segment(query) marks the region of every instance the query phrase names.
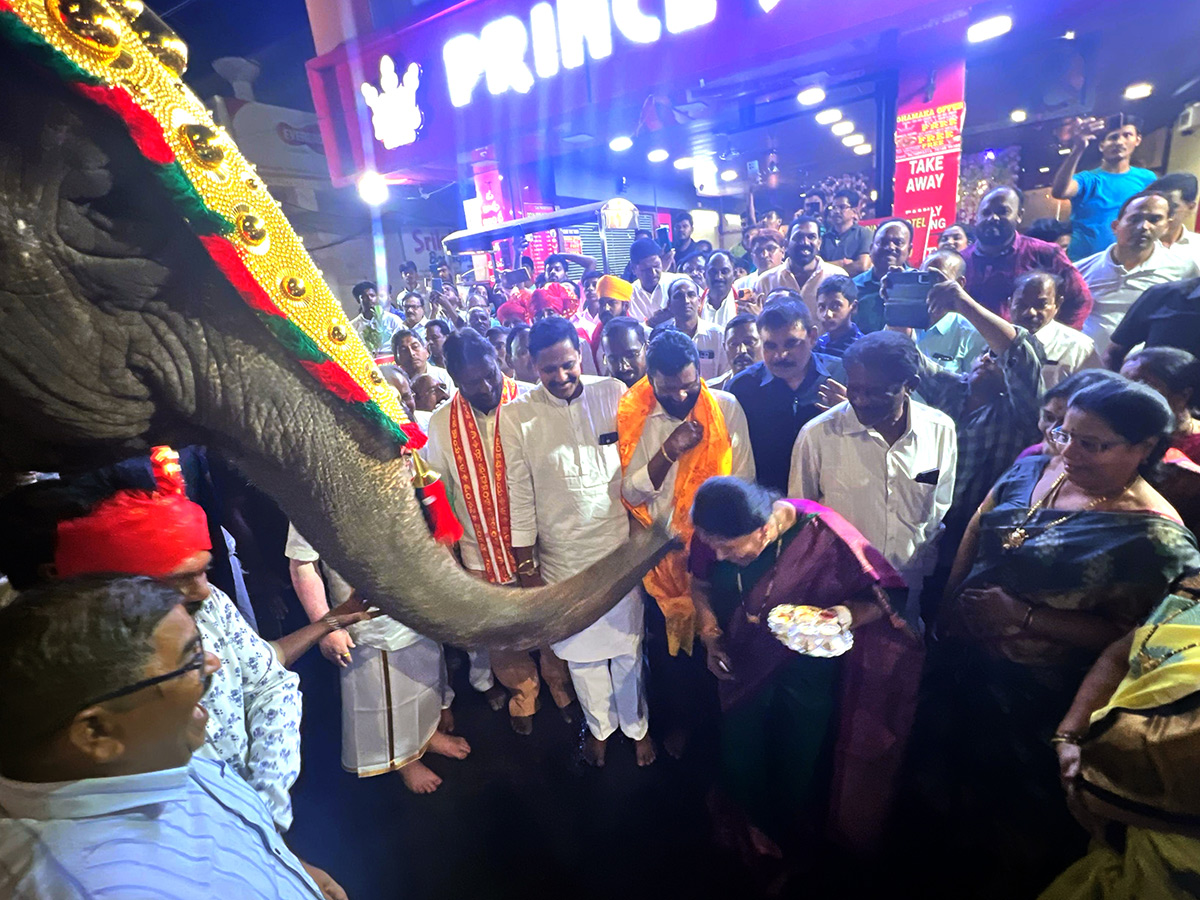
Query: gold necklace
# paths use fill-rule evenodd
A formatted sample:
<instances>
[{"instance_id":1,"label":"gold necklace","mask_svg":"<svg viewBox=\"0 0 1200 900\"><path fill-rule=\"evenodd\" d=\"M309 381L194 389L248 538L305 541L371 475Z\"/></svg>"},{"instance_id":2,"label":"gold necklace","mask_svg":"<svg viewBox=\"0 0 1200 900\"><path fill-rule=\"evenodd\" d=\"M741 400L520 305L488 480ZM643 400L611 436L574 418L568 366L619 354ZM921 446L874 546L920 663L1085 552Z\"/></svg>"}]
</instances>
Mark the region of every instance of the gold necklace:
<instances>
[{"instance_id":1,"label":"gold necklace","mask_svg":"<svg viewBox=\"0 0 1200 900\"><path fill-rule=\"evenodd\" d=\"M1175 649L1159 657L1150 656L1147 650L1147 645L1161 626L1170 622L1187 610L1186 606L1176 611L1166 618L1162 622L1156 623L1143 640L1141 645L1137 652L1136 657L1140 664L1141 674L1146 674L1156 669L1171 658L1192 649L1200 647L1200 642L1195 642Z\"/></svg>"},{"instance_id":2,"label":"gold necklace","mask_svg":"<svg viewBox=\"0 0 1200 900\"><path fill-rule=\"evenodd\" d=\"M1019 549L1030 538L1026 527L1035 514L1046 505L1048 501L1055 500L1068 474L1064 471L1055 481L1047 492L1030 509L1021 523L1007 533L1001 542L1002 549L1008 551ZM1072 511L1060 518L1042 527L1042 534L1081 513L1088 511L1101 504L1121 496L1128 488L1132 481L1115 494L1102 496L1094 499L1081 509Z\"/></svg>"}]
</instances>

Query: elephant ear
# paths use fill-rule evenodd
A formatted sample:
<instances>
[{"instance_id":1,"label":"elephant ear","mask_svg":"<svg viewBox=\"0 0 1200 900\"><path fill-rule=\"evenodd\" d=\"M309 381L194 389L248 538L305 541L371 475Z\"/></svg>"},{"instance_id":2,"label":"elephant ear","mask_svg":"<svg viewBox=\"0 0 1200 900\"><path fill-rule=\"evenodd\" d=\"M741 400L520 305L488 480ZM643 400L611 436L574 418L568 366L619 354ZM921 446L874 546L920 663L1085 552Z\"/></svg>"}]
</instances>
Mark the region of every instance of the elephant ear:
<instances>
[{"instance_id":1,"label":"elephant ear","mask_svg":"<svg viewBox=\"0 0 1200 900\"><path fill-rule=\"evenodd\" d=\"M226 133L181 78L186 62L186 45L138 0L36 0L0 0L0 40L10 51L28 56L89 102L101 107L120 121L212 261L269 332L312 377L374 427L383 430L398 446L424 444L424 435L406 416L395 394L265 184Z\"/></svg>"}]
</instances>

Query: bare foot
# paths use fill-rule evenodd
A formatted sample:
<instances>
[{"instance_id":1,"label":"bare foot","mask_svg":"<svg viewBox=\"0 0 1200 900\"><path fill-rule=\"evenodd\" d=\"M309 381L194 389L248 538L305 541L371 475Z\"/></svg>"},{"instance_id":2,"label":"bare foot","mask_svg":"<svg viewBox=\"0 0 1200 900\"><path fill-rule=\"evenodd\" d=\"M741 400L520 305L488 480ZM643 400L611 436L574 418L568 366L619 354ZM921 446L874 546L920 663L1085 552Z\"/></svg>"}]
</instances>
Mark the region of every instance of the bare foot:
<instances>
[{"instance_id":1,"label":"bare foot","mask_svg":"<svg viewBox=\"0 0 1200 900\"><path fill-rule=\"evenodd\" d=\"M604 767L606 754L606 742L595 737L589 730L585 735L583 747L583 760L586 764L598 768Z\"/></svg>"},{"instance_id":2,"label":"bare foot","mask_svg":"<svg viewBox=\"0 0 1200 900\"><path fill-rule=\"evenodd\" d=\"M686 729L678 728L669 732L663 742L664 748L668 755L675 759L679 759L683 756L690 738L690 734Z\"/></svg>"},{"instance_id":3,"label":"bare foot","mask_svg":"<svg viewBox=\"0 0 1200 900\"><path fill-rule=\"evenodd\" d=\"M410 763L399 770L405 785L410 791L416 794L429 794L437 790L442 783L442 779L419 760Z\"/></svg>"},{"instance_id":4,"label":"bare foot","mask_svg":"<svg viewBox=\"0 0 1200 900\"><path fill-rule=\"evenodd\" d=\"M454 732L455 726L454 716L450 708L446 708L441 711L439 724L437 730L444 733L451 734Z\"/></svg>"},{"instance_id":5,"label":"bare foot","mask_svg":"<svg viewBox=\"0 0 1200 900\"><path fill-rule=\"evenodd\" d=\"M656 759L656 753L654 745L649 733L641 739L634 742L636 762L639 767L647 766L653 763Z\"/></svg>"},{"instance_id":6,"label":"bare foot","mask_svg":"<svg viewBox=\"0 0 1200 900\"><path fill-rule=\"evenodd\" d=\"M465 759L471 752L470 744L463 738L449 735L436 730L428 745L428 751L454 759Z\"/></svg>"}]
</instances>

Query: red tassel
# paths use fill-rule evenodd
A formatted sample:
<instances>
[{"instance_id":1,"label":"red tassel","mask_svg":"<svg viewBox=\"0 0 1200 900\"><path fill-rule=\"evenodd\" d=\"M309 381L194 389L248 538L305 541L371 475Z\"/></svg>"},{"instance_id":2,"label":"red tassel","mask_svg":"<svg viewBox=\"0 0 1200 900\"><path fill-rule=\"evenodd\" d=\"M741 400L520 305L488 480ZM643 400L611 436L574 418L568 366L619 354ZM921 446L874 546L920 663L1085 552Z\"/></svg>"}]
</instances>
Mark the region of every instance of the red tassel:
<instances>
[{"instance_id":1,"label":"red tassel","mask_svg":"<svg viewBox=\"0 0 1200 900\"><path fill-rule=\"evenodd\" d=\"M224 237L217 235L200 235L199 239L216 265L248 304L257 311L274 316L285 315L272 301L255 279L231 243Z\"/></svg>"},{"instance_id":2,"label":"red tassel","mask_svg":"<svg viewBox=\"0 0 1200 900\"><path fill-rule=\"evenodd\" d=\"M432 535L436 541L445 545L452 545L461 539L464 533L463 528L455 516L449 502L444 483L440 478L423 487L417 487L416 491Z\"/></svg>"},{"instance_id":3,"label":"red tassel","mask_svg":"<svg viewBox=\"0 0 1200 900\"><path fill-rule=\"evenodd\" d=\"M163 136L161 127L151 115L135 103L129 93L124 88L85 84L75 81L70 87L96 104L108 107L125 123L133 140L141 153L154 164L165 165L175 161L175 155Z\"/></svg>"},{"instance_id":4,"label":"red tassel","mask_svg":"<svg viewBox=\"0 0 1200 900\"><path fill-rule=\"evenodd\" d=\"M410 422L402 425L400 427L404 434L408 437L408 441L405 445L406 450L420 450L427 442L427 437L415 423Z\"/></svg>"},{"instance_id":5,"label":"red tassel","mask_svg":"<svg viewBox=\"0 0 1200 900\"><path fill-rule=\"evenodd\" d=\"M317 363L306 360L300 360L301 365L320 382L326 388L340 398L349 401L364 403L368 402L370 398L366 391L332 360Z\"/></svg>"}]
</instances>

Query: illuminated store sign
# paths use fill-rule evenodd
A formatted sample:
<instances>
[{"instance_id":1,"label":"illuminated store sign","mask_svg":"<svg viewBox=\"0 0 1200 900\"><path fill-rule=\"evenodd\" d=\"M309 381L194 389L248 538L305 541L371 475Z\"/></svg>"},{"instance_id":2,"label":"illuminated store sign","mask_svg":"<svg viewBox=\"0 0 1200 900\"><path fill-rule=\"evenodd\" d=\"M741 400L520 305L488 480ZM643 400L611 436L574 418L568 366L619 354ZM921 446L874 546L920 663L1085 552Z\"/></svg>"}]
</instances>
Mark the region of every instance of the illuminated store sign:
<instances>
[{"instance_id":1,"label":"illuminated store sign","mask_svg":"<svg viewBox=\"0 0 1200 900\"><path fill-rule=\"evenodd\" d=\"M481 79L492 96L509 92L528 93L537 79L553 78L562 69L574 69L584 65L585 59L602 60L613 54L613 29L634 44L653 44L661 39L664 29L671 34L682 33L714 21L717 13L717 0L664 0L664 18L641 11L637 0L559 0L554 4L539 1L528 13L528 22L509 14L486 23L477 33L460 33L444 42L442 53L450 99L454 107L467 107L471 102Z\"/></svg>"},{"instance_id":2,"label":"illuminated store sign","mask_svg":"<svg viewBox=\"0 0 1200 900\"><path fill-rule=\"evenodd\" d=\"M366 103L371 110L375 138L388 150L414 143L423 125L424 117L416 99L416 94L420 80L420 67L414 62L407 67L402 80L397 74L394 62L387 54L380 59L380 86L378 90L372 83L362 83L361 92Z\"/></svg>"}]
</instances>

